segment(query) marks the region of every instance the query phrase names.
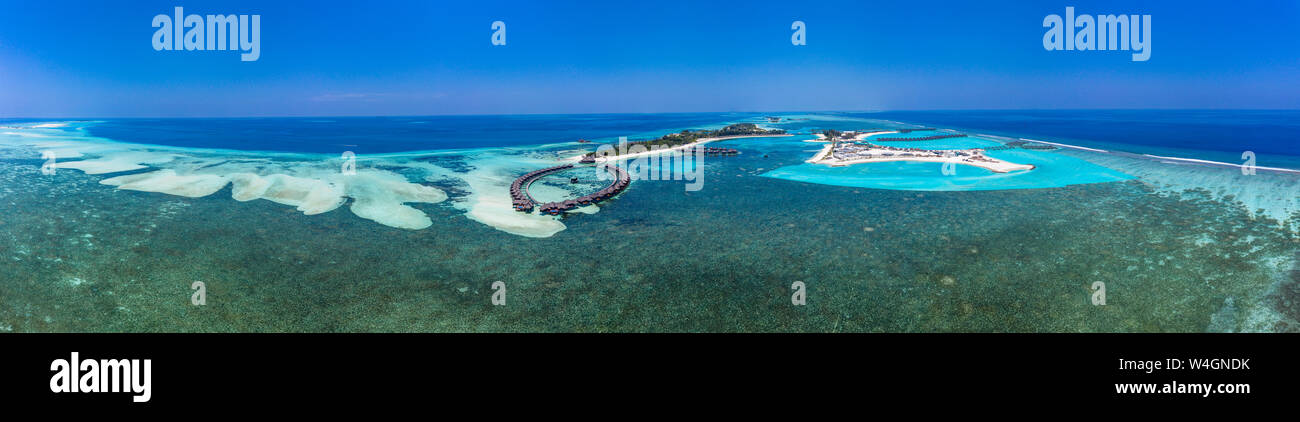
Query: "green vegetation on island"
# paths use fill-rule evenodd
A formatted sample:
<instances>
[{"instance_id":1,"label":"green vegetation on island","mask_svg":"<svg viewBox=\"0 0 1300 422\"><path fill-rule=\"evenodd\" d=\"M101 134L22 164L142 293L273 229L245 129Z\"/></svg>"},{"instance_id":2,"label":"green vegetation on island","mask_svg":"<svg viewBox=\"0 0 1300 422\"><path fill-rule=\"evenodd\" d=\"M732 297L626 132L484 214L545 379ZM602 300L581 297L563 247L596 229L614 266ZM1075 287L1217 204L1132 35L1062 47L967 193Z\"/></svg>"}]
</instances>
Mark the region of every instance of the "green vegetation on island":
<instances>
[{"instance_id":1,"label":"green vegetation on island","mask_svg":"<svg viewBox=\"0 0 1300 422\"><path fill-rule=\"evenodd\" d=\"M709 138L733 136L760 135L773 135L786 134L785 130L777 129L763 129L752 123L737 123L715 130L684 130L680 132L669 134L652 140L628 142L628 146L640 144L648 150L654 147L669 148L688 144L702 139ZM595 151L585 155L584 157L595 157Z\"/></svg>"}]
</instances>

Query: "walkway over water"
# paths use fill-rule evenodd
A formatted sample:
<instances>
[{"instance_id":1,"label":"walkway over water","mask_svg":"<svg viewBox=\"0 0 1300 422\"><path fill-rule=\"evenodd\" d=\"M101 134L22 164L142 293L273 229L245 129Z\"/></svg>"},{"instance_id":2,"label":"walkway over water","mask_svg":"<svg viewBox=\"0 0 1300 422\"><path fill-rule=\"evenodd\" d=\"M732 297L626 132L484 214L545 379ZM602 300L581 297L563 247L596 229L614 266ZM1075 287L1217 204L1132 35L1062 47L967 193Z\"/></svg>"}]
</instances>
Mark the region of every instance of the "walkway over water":
<instances>
[{"instance_id":1,"label":"walkway over water","mask_svg":"<svg viewBox=\"0 0 1300 422\"><path fill-rule=\"evenodd\" d=\"M630 183L630 176L624 169L610 165L603 165L604 169L611 174L613 182L597 192L574 199L540 204L527 192L530 185L537 180L549 174L576 167L572 164L567 164L534 171L522 175L513 182L510 189L513 205L516 210L522 212L532 212L535 207L543 213L554 215L582 206L587 206L614 197L623 191Z\"/></svg>"},{"instance_id":2,"label":"walkway over water","mask_svg":"<svg viewBox=\"0 0 1300 422\"><path fill-rule=\"evenodd\" d=\"M706 155L720 155L727 156L736 155L740 152L736 149L712 147L700 146L696 146L685 150L684 153L690 154L700 152Z\"/></svg>"},{"instance_id":3,"label":"walkway over water","mask_svg":"<svg viewBox=\"0 0 1300 422\"><path fill-rule=\"evenodd\" d=\"M532 183L545 176L557 172L574 168L576 164L566 164L533 171L525 174L514 180L510 188L510 192L514 209L520 212L532 212L535 208L545 214L557 215L581 206L587 206L614 197L623 191L630 183L630 175L623 169L614 165L601 163L594 166L601 167L611 175L613 182L597 192L574 199L547 203L536 201L528 191ZM732 156L740 154L738 150L730 148L709 147L701 145L687 146L683 151L688 154L701 154L707 156ZM578 165L596 164L594 156L588 155L579 160Z\"/></svg>"}]
</instances>

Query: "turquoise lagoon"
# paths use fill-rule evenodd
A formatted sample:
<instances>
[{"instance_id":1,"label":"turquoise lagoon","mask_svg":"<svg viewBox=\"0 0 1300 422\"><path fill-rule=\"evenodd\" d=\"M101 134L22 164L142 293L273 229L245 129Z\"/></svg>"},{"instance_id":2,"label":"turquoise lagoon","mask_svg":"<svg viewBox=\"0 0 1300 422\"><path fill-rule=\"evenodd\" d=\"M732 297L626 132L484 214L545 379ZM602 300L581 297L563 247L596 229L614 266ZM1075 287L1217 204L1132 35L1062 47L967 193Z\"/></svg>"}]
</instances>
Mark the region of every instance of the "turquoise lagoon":
<instances>
[{"instance_id":1,"label":"turquoise lagoon","mask_svg":"<svg viewBox=\"0 0 1300 422\"><path fill-rule=\"evenodd\" d=\"M903 161L860 164L840 167L806 163L778 168L767 172L763 176L802 182L868 188L931 191L951 191L1050 188L1080 184L1122 181L1134 178L1125 173L1098 165L1082 159L1049 151L1013 149L987 152L988 156L1020 164L1030 164L1036 166L1033 170L1004 173L997 173L978 167L959 165L954 167L955 175L944 175L941 164ZM1004 145L990 138L973 137L953 138L930 141L892 141L883 144L894 147L939 150L981 148ZM935 132L915 132L904 137L927 136ZM873 135L867 139L900 136L895 134Z\"/></svg>"},{"instance_id":2,"label":"turquoise lagoon","mask_svg":"<svg viewBox=\"0 0 1300 422\"><path fill-rule=\"evenodd\" d=\"M46 120L0 121L0 331L310 331L692 331L935 332L1294 331L1300 329L1295 260L1300 244L1300 182L1294 174L1267 172L1246 176L1238 168L1171 163L1121 151L1109 137L1105 153L1070 149L992 151L994 157L1037 166L1035 170L1002 174L959 165L955 176L943 176L938 164L895 162L833 168L803 163L825 144L806 142L817 129L854 130L932 125L834 113L700 114L671 115L517 116L450 118L212 119L72 121L61 127L35 127ZM615 200L558 219L510 212L506 189L513 178L595 148L576 138L613 142L625 133L635 140L695 127L717 127L733 121L789 129L796 137L731 139L714 145L740 149L741 155L705 159L702 190L687 190L683 180L639 180ZM539 180L539 195L555 200L601 187L589 170L577 169ZM893 145L940 149L995 146L1006 138L979 136ZM788 296L794 280L809 285L809 305L792 307ZM359 178L337 176L343 150L354 151ZM199 308L188 302L194 280L208 284L208 304ZM496 280L510 286L507 306L493 306L489 299ZM41 151L57 151L58 173L42 175ZM1091 285L1106 282L1108 305L1093 306ZM1222 158L1224 151L1183 150L1187 158ZM1131 152L1148 152L1153 145L1134 145Z\"/></svg>"}]
</instances>

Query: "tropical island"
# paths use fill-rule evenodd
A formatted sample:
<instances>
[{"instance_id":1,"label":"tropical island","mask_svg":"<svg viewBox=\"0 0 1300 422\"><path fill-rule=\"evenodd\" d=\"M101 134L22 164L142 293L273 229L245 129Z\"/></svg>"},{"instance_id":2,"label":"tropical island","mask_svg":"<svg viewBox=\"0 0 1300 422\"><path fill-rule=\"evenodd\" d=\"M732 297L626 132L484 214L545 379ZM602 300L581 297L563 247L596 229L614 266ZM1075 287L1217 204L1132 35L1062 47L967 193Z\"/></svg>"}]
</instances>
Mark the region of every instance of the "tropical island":
<instances>
[{"instance_id":1,"label":"tropical island","mask_svg":"<svg viewBox=\"0 0 1300 422\"><path fill-rule=\"evenodd\" d=\"M867 142L866 138L870 136L891 133L901 133L897 131L843 132L833 130L826 130L820 134L822 141L830 143L807 162L832 166L842 166L865 163L899 161L929 162L963 164L982 168L999 173L1035 169L1033 165L1019 164L986 156L983 148L944 150L929 150L917 148L903 148L880 145ZM961 134L943 135L911 139L920 140L941 139L965 136ZM907 138L883 138L887 141L900 140Z\"/></svg>"},{"instance_id":2,"label":"tropical island","mask_svg":"<svg viewBox=\"0 0 1300 422\"><path fill-rule=\"evenodd\" d=\"M681 132L673 133L651 140L627 142L627 150L639 150L649 152L657 152L686 147L719 140L747 137L774 136L791 136L785 130L775 129L764 129L752 123L737 123L715 130L682 130ZM580 156L585 163L597 159L597 152L591 152ZM627 155L625 151L618 156ZM635 148L638 144L641 148Z\"/></svg>"}]
</instances>

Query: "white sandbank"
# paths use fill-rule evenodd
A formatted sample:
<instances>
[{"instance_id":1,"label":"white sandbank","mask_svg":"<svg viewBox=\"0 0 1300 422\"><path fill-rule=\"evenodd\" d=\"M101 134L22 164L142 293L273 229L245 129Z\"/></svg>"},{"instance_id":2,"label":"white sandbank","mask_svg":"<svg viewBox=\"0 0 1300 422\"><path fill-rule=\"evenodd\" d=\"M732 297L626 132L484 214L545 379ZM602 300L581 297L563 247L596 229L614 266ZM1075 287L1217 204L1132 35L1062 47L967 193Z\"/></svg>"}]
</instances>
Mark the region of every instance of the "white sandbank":
<instances>
[{"instance_id":1,"label":"white sandbank","mask_svg":"<svg viewBox=\"0 0 1300 422\"><path fill-rule=\"evenodd\" d=\"M150 167L147 165L167 163L175 159L176 155L147 152L126 152L95 159L55 163L58 168L65 168L76 169L92 175L123 172L144 169Z\"/></svg>"},{"instance_id":2,"label":"white sandbank","mask_svg":"<svg viewBox=\"0 0 1300 422\"><path fill-rule=\"evenodd\" d=\"M423 212L404 203L438 203L447 199L447 195L439 189L409 182L402 176L387 172L375 170L359 170L355 175L341 175L337 178L343 181L345 194L354 199L350 209L356 215L392 227L408 229L423 229L432 225L431 219ZM311 199L313 195L309 193L307 200Z\"/></svg>"},{"instance_id":3,"label":"white sandbank","mask_svg":"<svg viewBox=\"0 0 1300 422\"><path fill-rule=\"evenodd\" d=\"M509 193L509 186L517 175L503 172L503 167L485 165L460 176L469 187L472 194L459 206L467 211L466 216L471 219L508 233L527 237L542 238L549 237L567 228L561 221L554 217L533 213L524 213L514 210Z\"/></svg>"},{"instance_id":4,"label":"white sandbank","mask_svg":"<svg viewBox=\"0 0 1300 422\"><path fill-rule=\"evenodd\" d=\"M174 170L166 169L153 172L114 177L100 181L101 184L115 186L120 189L162 193L193 198L207 196L223 188L230 181L222 176L207 174L178 175Z\"/></svg>"},{"instance_id":5,"label":"white sandbank","mask_svg":"<svg viewBox=\"0 0 1300 422\"><path fill-rule=\"evenodd\" d=\"M1206 160L1174 157L1160 156L1148 154L1141 154L1148 157L1159 159L1165 162L1176 163L1183 163L1204 164L1242 169L1248 169L1289 173L1300 174L1300 170L1273 167L1251 166L1247 166L1243 164L1228 163Z\"/></svg>"},{"instance_id":6,"label":"white sandbank","mask_svg":"<svg viewBox=\"0 0 1300 422\"><path fill-rule=\"evenodd\" d=\"M264 199L285 205L293 206L306 215L314 215L334 210L345 201L343 188L334 184L320 180L290 176L282 174L273 174L263 177L253 173L236 173L229 176L232 183L232 198L242 202L257 199Z\"/></svg>"}]
</instances>

